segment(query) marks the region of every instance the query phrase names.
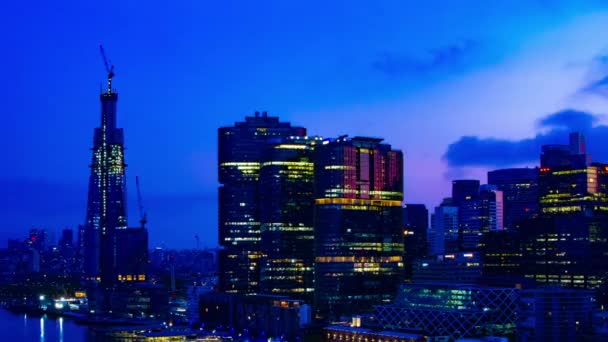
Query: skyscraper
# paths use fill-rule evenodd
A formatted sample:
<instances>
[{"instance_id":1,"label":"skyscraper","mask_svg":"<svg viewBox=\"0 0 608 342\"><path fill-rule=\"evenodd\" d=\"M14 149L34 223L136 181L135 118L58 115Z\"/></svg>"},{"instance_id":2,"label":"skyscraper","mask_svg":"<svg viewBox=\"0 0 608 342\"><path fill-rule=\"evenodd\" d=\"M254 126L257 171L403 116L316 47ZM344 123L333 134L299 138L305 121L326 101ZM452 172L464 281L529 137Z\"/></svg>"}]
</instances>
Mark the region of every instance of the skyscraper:
<instances>
[{"instance_id":1,"label":"skyscraper","mask_svg":"<svg viewBox=\"0 0 608 342\"><path fill-rule=\"evenodd\" d=\"M407 280L411 280L414 261L423 258L427 255L428 245L427 238L429 223L429 214L425 204L404 204L404 266L405 276Z\"/></svg>"},{"instance_id":2,"label":"skyscraper","mask_svg":"<svg viewBox=\"0 0 608 342\"><path fill-rule=\"evenodd\" d=\"M588 157L585 153L583 136L575 133L570 135L570 145L555 145L543 146L538 180L539 196L539 218L524 221L521 228L522 274L543 284L593 289L598 289L604 284L608 270L606 259L608 252L608 223L606 219L608 212L608 164L588 163Z\"/></svg>"},{"instance_id":3,"label":"skyscraper","mask_svg":"<svg viewBox=\"0 0 608 342\"><path fill-rule=\"evenodd\" d=\"M245 118L245 122L237 122L234 126L218 128L218 169L220 186L219 191L219 242L223 249L220 254L220 271L219 282L221 290L230 293L255 293L259 291L261 251L260 236L259 180L261 163L269 139L293 136L305 137L306 129L299 127L293 127L288 123L280 122L278 118L256 112L254 116Z\"/></svg>"},{"instance_id":4,"label":"skyscraper","mask_svg":"<svg viewBox=\"0 0 608 342\"><path fill-rule=\"evenodd\" d=\"M320 138L296 137L282 138L278 143L269 142L260 167L260 201L261 247L263 255L261 267L261 292L270 294L287 295L301 299L312 300L314 259L313 252L313 216L314 202L313 189L314 173L313 154L316 143L321 143Z\"/></svg>"},{"instance_id":5,"label":"skyscraper","mask_svg":"<svg viewBox=\"0 0 608 342\"><path fill-rule=\"evenodd\" d=\"M458 250L465 251L473 250L477 240L478 235L481 230L481 219L482 211L480 199L480 180L454 180L452 183L452 201L454 206L458 207L458 222L459 226L458 233ZM453 253L453 251L446 251L446 253Z\"/></svg>"},{"instance_id":6,"label":"skyscraper","mask_svg":"<svg viewBox=\"0 0 608 342\"><path fill-rule=\"evenodd\" d=\"M570 138L570 145L546 145L542 147L541 166L538 180L539 184L540 211L542 215L580 214L589 215L595 213L608 213L608 164L594 163L589 163L589 156L584 154L585 148L584 137L578 133L571 133Z\"/></svg>"},{"instance_id":7,"label":"skyscraper","mask_svg":"<svg viewBox=\"0 0 608 342\"><path fill-rule=\"evenodd\" d=\"M454 253L458 251L458 236L459 232L458 215L459 208L452 204L451 198L445 198L440 206L434 208L434 212L431 216L431 228L428 235L429 241L429 250L428 254L432 256L446 254Z\"/></svg>"},{"instance_id":8,"label":"skyscraper","mask_svg":"<svg viewBox=\"0 0 608 342\"><path fill-rule=\"evenodd\" d=\"M116 110L118 95L111 87L111 74L108 78L108 89L100 95L101 109L101 118L100 127L95 129L88 195L87 213L85 227L85 277L90 279L101 278L101 283L110 284L117 280L116 268L117 264L117 251L116 230L127 229L126 192L123 129L117 127Z\"/></svg>"},{"instance_id":9,"label":"skyscraper","mask_svg":"<svg viewBox=\"0 0 608 342\"><path fill-rule=\"evenodd\" d=\"M381 143L382 139L358 137L349 139L344 136L332 141L325 141L317 149L315 159L315 219L314 223L315 277L315 309L318 317L334 319L346 314L371 310L373 305L391 300L403 278L403 217L402 201L403 197L403 157L400 151L392 150L390 145Z\"/></svg>"},{"instance_id":10,"label":"skyscraper","mask_svg":"<svg viewBox=\"0 0 608 342\"><path fill-rule=\"evenodd\" d=\"M505 229L510 230L515 229L517 225L521 220L535 217L538 213L538 168L514 168L512 169L506 169L496 170L488 172L488 184L494 185L503 192L504 208L504 225Z\"/></svg>"}]
</instances>

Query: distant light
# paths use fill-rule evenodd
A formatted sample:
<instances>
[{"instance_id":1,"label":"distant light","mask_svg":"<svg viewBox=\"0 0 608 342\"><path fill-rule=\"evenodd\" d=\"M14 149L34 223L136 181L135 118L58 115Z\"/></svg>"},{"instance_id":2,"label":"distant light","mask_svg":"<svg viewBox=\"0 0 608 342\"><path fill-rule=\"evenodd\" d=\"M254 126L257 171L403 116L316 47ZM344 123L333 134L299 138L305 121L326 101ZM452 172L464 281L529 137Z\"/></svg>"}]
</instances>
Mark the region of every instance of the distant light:
<instances>
[{"instance_id":1,"label":"distant light","mask_svg":"<svg viewBox=\"0 0 608 342\"><path fill-rule=\"evenodd\" d=\"M45 300L45 296L44 295L40 295L39 298L40 301L44 301Z\"/></svg>"},{"instance_id":2,"label":"distant light","mask_svg":"<svg viewBox=\"0 0 608 342\"><path fill-rule=\"evenodd\" d=\"M58 303L54 303L56 304L54 305L56 309L63 309L64 305L64 304L60 302L56 302Z\"/></svg>"}]
</instances>

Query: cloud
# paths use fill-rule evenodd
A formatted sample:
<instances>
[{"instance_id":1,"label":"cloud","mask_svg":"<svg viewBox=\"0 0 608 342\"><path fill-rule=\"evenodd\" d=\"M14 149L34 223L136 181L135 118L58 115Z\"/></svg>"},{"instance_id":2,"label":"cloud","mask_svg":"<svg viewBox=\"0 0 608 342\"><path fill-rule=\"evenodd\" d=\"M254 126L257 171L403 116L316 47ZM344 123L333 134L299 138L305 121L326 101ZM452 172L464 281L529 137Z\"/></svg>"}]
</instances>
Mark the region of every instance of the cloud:
<instances>
[{"instance_id":1,"label":"cloud","mask_svg":"<svg viewBox=\"0 0 608 342\"><path fill-rule=\"evenodd\" d=\"M461 66L465 63L465 57L472 53L478 45L475 41L467 40L462 42L451 44L427 51L420 56L410 55L405 55L393 52L385 52L372 62L372 69L389 76L401 76L409 74L416 74L427 73L438 69Z\"/></svg>"},{"instance_id":2,"label":"cloud","mask_svg":"<svg viewBox=\"0 0 608 342\"><path fill-rule=\"evenodd\" d=\"M579 93L587 94L596 95L608 98L608 55L600 55L595 58L591 64L587 83L579 90Z\"/></svg>"},{"instance_id":3,"label":"cloud","mask_svg":"<svg viewBox=\"0 0 608 342\"><path fill-rule=\"evenodd\" d=\"M568 109L547 116L539 120L538 124L539 128L562 128L579 131L585 131L590 129L599 121L598 116L585 112Z\"/></svg>"},{"instance_id":4,"label":"cloud","mask_svg":"<svg viewBox=\"0 0 608 342\"><path fill-rule=\"evenodd\" d=\"M596 160L608 162L608 151L604 143L608 138L608 126L597 125L600 115L568 109L546 116L538 121L537 126L542 132L532 137L519 140L512 140L493 138L481 138L477 136L464 136L448 146L447 150L443 157L450 168L469 167L507 167L530 162L538 164L541 146L547 144L566 144L568 140L568 134L573 131L580 131L586 134L588 150Z\"/></svg>"},{"instance_id":5,"label":"cloud","mask_svg":"<svg viewBox=\"0 0 608 342\"><path fill-rule=\"evenodd\" d=\"M597 95L608 98L608 76L604 76L606 77L601 78L590 83L582 89L582 92Z\"/></svg>"}]
</instances>

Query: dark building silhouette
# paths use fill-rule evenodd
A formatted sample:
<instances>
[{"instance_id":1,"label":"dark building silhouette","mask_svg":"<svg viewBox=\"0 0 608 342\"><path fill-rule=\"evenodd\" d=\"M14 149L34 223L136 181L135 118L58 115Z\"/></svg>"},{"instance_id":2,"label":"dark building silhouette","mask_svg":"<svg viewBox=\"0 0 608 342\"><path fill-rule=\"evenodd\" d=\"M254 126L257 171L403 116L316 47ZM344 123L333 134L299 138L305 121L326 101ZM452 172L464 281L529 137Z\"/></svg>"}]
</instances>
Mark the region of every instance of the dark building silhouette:
<instances>
[{"instance_id":1,"label":"dark building silhouette","mask_svg":"<svg viewBox=\"0 0 608 342\"><path fill-rule=\"evenodd\" d=\"M129 282L134 281L141 282L147 280L148 262L148 233L146 228L142 227L138 228L119 229L116 233L117 239L117 265L116 270L118 281Z\"/></svg>"},{"instance_id":2,"label":"dark building silhouette","mask_svg":"<svg viewBox=\"0 0 608 342\"><path fill-rule=\"evenodd\" d=\"M429 225L429 214L425 204L405 204L403 209L404 229L404 264L405 280L411 280L413 266L415 261L423 258L427 255L428 247L427 236Z\"/></svg>"},{"instance_id":3,"label":"dark building silhouette","mask_svg":"<svg viewBox=\"0 0 608 342\"><path fill-rule=\"evenodd\" d=\"M219 283L221 290L230 293L257 293L260 287L260 264L262 256L260 241L260 229L259 186L260 168L269 139L293 136L306 136L306 129L299 127L293 127L288 123L280 122L278 118L268 116L265 112L261 114L256 112L254 116L245 118L245 122L237 122L234 126L218 128L218 169L220 186L219 191L219 242L223 249L220 254L220 266Z\"/></svg>"},{"instance_id":4,"label":"dark building silhouette","mask_svg":"<svg viewBox=\"0 0 608 342\"><path fill-rule=\"evenodd\" d=\"M488 172L488 184L494 185L503 192L504 210L504 225L505 229L510 230L515 229L519 221L535 217L538 213L538 168L513 168L507 169L496 170Z\"/></svg>"},{"instance_id":5,"label":"dark building silhouette","mask_svg":"<svg viewBox=\"0 0 608 342\"><path fill-rule=\"evenodd\" d=\"M314 171L313 156L315 145L322 142L319 138L296 137L283 138L280 143L270 143L262 159L259 184L260 202L261 249L264 256L261 265L261 292L278 295L287 295L301 299L312 300L314 259L313 252L313 218L314 200L313 191Z\"/></svg>"},{"instance_id":6,"label":"dark building silhouette","mask_svg":"<svg viewBox=\"0 0 608 342\"><path fill-rule=\"evenodd\" d=\"M521 244L519 231L515 230L503 230L501 231L492 231L484 234L481 240L481 246L480 251L482 262L483 276L500 277L519 278L521 274L520 270L522 259Z\"/></svg>"},{"instance_id":7,"label":"dark building silhouette","mask_svg":"<svg viewBox=\"0 0 608 342\"><path fill-rule=\"evenodd\" d=\"M391 300L403 278L403 210L402 206L403 192L403 157L400 151L392 150L390 145L381 143L381 139L357 137L351 139L341 137L335 140L325 142L317 148L315 159L315 220L314 224L315 278L315 309L317 317L331 319L357 312L371 311L373 305Z\"/></svg>"},{"instance_id":8,"label":"dark building silhouette","mask_svg":"<svg viewBox=\"0 0 608 342\"><path fill-rule=\"evenodd\" d=\"M125 164L124 157L124 140L122 128L118 128L116 119L118 94L114 92L109 82L108 89L100 95L101 107L101 118L100 127L95 129L88 195L87 213L85 227L85 277L92 279L101 278L101 283L110 284L117 280L117 241L116 230L127 229Z\"/></svg>"},{"instance_id":9,"label":"dark building silhouette","mask_svg":"<svg viewBox=\"0 0 608 342\"><path fill-rule=\"evenodd\" d=\"M481 262L478 253L467 252L465 253L460 253L440 255L418 260L415 263L413 273L413 283L417 284L420 283L461 283L470 284L474 283L481 277L482 273Z\"/></svg>"},{"instance_id":10,"label":"dark building silhouette","mask_svg":"<svg viewBox=\"0 0 608 342\"><path fill-rule=\"evenodd\" d=\"M458 208L458 251L465 251L473 250L476 244L475 239L481 230L481 223L480 219L481 213L481 204L479 198L480 184L480 180L454 180L452 183L452 204Z\"/></svg>"},{"instance_id":11,"label":"dark building silhouette","mask_svg":"<svg viewBox=\"0 0 608 342\"><path fill-rule=\"evenodd\" d=\"M534 320L534 337L536 341L577 341L594 340L593 335L592 319L594 306L594 297L592 291L567 289L556 287L549 287L539 289L534 291L534 309L532 313ZM596 340L605 340L600 337Z\"/></svg>"},{"instance_id":12,"label":"dark building silhouette","mask_svg":"<svg viewBox=\"0 0 608 342\"><path fill-rule=\"evenodd\" d=\"M468 201L474 200L478 199L480 184L480 180L453 180L452 183L452 204L459 207Z\"/></svg>"},{"instance_id":13,"label":"dark building silhouette","mask_svg":"<svg viewBox=\"0 0 608 342\"><path fill-rule=\"evenodd\" d=\"M73 246L73 230L71 229L64 229L63 228L61 237L58 245L59 245L60 248L72 248Z\"/></svg>"}]
</instances>

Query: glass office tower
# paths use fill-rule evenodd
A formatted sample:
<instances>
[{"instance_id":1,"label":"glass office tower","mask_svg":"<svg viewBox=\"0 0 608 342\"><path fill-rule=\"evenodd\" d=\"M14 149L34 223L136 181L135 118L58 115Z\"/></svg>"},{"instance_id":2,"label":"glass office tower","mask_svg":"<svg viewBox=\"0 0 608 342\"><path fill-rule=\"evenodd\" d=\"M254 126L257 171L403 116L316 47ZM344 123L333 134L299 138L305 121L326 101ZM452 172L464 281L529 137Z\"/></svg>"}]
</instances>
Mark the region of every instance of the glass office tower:
<instances>
[{"instance_id":1,"label":"glass office tower","mask_svg":"<svg viewBox=\"0 0 608 342\"><path fill-rule=\"evenodd\" d=\"M516 228L520 221L535 217L538 213L538 168L512 168L508 169L495 170L488 172L488 184L494 185L503 192L504 210L504 226L506 230L511 230Z\"/></svg>"},{"instance_id":2,"label":"glass office tower","mask_svg":"<svg viewBox=\"0 0 608 342\"><path fill-rule=\"evenodd\" d=\"M296 137L284 138L276 144L269 144L260 167L260 180L259 184L260 202L261 249L264 256L261 265L261 292L270 294L287 295L295 298L312 300L314 259L313 254L313 217L314 201L313 190L314 172L313 155L316 144L321 142L320 138Z\"/></svg>"},{"instance_id":3,"label":"glass office tower","mask_svg":"<svg viewBox=\"0 0 608 342\"><path fill-rule=\"evenodd\" d=\"M403 210L401 206L403 198L403 157L400 151L392 150L390 145L381 143L382 139L358 137L350 139L344 136L332 141L325 141L317 149L315 159L315 213L314 217L315 285L315 310L318 318L334 319L344 315L371 310L374 304L390 302L403 278Z\"/></svg>"},{"instance_id":4,"label":"glass office tower","mask_svg":"<svg viewBox=\"0 0 608 342\"><path fill-rule=\"evenodd\" d=\"M261 164L269 139L293 136L306 136L306 129L299 127L293 127L288 123L279 121L278 117L272 117L264 113L256 112L254 116L246 117L244 122L238 122L233 126L219 128L218 133L218 169L220 186L219 191L219 242L223 249L220 254L220 268L219 283L222 291L230 293L257 293L259 288L261 252L260 239L259 177Z\"/></svg>"}]
</instances>

